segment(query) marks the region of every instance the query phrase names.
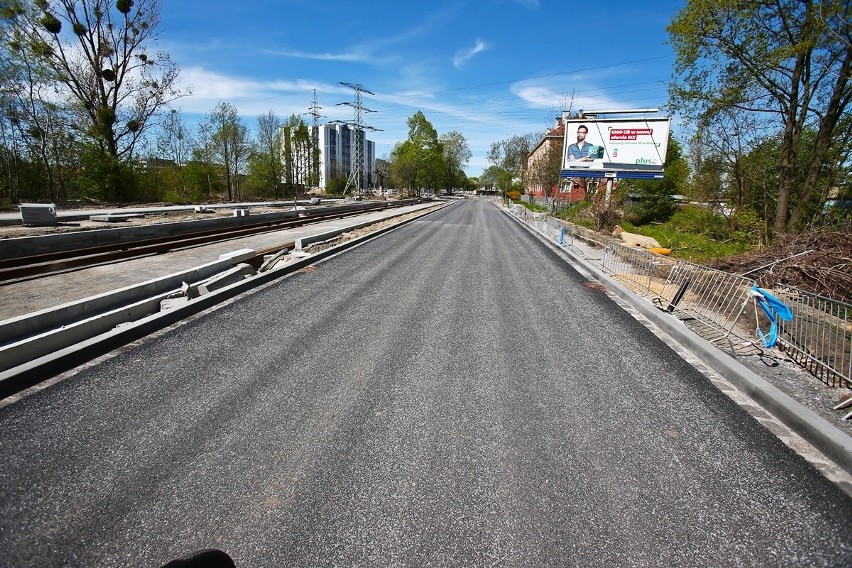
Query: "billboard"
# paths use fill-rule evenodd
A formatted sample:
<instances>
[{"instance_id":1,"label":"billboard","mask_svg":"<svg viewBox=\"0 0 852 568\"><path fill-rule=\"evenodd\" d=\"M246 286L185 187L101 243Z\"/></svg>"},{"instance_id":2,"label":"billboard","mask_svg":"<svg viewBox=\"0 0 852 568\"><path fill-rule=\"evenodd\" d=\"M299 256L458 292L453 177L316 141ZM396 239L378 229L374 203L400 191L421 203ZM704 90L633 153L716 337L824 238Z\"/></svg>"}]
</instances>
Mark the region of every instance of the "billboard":
<instances>
[{"instance_id":1,"label":"billboard","mask_svg":"<svg viewBox=\"0 0 852 568\"><path fill-rule=\"evenodd\" d=\"M626 119L566 119L561 177L606 177L659 179L663 177L663 164L665 163L671 118Z\"/></svg>"}]
</instances>

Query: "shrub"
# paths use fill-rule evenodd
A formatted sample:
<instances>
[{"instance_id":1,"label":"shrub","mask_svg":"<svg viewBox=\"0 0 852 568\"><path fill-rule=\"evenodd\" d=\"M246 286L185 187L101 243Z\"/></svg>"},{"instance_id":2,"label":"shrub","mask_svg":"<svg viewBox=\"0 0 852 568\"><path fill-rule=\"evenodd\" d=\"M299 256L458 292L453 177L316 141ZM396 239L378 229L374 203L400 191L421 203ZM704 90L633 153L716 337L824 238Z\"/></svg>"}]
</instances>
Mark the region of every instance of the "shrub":
<instances>
[{"instance_id":1,"label":"shrub","mask_svg":"<svg viewBox=\"0 0 852 568\"><path fill-rule=\"evenodd\" d=\"M729 237L730 231L726 221L723 217L703 207L692 205L687 205L673 215L669 222L669 225L681 232L685 232L704 235L715 239L722 240Z\"/></svg>"},{"instance_id":2,"label":"shrub","mask_svg":"<svg viewBox=\"0 0 852 568\"><path fill-rule=\"evenodd\" d=\"M592 217L594 221L595 230L611 232L622 219L622 215L621 211L609 205L598 202L593 205L591 209Z\"/></svg>"}]
</instances>

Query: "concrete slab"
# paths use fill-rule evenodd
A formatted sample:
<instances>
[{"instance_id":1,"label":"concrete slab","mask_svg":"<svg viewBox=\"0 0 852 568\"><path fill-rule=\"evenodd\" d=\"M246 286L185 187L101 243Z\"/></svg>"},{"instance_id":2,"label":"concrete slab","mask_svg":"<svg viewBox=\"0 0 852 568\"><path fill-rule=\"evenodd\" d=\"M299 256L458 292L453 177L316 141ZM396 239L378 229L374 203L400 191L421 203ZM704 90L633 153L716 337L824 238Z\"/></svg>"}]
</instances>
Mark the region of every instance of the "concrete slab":
<instances>
[{"instance_id":1,"label":"concrete slab","mask_svg":"<svg viewBox=\"0 0 852 568\"><path fill-rule=\"evenodd\" d=\"M32 226L52 226L58 223L57 213L55 204L41 204L23 203L18 206L20 212L22 224Z\"/></svg>"},{"instance_id":2,"label":"concrete slab","mask_svg":"<svg viewBox=\"0 0 852 568\"><path fill-rule=\"evenodd\" d=\"M110 223L121 222L125 222L131 219L138 218L142 218L146 215L142 214L108 214L104 215L93 215L89 217L89 220L99 222L106 222Z\"/></svg>"}]
</instances>

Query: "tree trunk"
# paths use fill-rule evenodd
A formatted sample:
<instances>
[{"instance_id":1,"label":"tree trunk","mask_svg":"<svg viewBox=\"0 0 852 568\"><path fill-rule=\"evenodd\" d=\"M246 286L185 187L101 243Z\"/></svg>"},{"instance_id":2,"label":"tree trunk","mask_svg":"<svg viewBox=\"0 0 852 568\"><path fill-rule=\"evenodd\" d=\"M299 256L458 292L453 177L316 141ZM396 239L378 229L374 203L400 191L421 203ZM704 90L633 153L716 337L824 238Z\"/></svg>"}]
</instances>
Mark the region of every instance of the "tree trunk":
<instances>
[{"instance_id":1,"label":"tree trunk","mask_svg":"<svg viewBox=\"0 0 852 568\"><path fill-rule=\"evenodd\" d=\"M819 175L828 151L831 140L842 115L841 109L848 105L850 96L846 88L852 69L852 46L848 46L830 101L820 125L815 144L815 150L804 185L801 198L792 211L787 226L787 230L793 230L800 221L806 204L816 189L819 179Z\"/></svg>"}]
</instances>

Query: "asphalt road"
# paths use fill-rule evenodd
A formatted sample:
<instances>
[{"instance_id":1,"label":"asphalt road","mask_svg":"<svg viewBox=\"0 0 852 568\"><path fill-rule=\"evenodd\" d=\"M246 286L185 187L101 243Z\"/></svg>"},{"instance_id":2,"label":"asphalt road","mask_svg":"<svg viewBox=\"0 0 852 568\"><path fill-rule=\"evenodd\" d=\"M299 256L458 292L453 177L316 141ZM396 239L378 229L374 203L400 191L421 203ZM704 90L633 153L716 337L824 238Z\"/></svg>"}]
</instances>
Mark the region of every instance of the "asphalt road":
<instances>
[{"instance_id":1,"label":"asphalt road","mask_svg":"<svg viewBox=\"0 0 852 568\"><path fill-rule=\"evenodd\" d=\"M473 199L444 209L80 370L62 382L0 410L0 566L156 566L192 550L216 546L230 552L239 567L324 566L848 566L852 555L852 501L713 387L711 383L562 260L484 200Z\"/></svg>"}]
</instances>

